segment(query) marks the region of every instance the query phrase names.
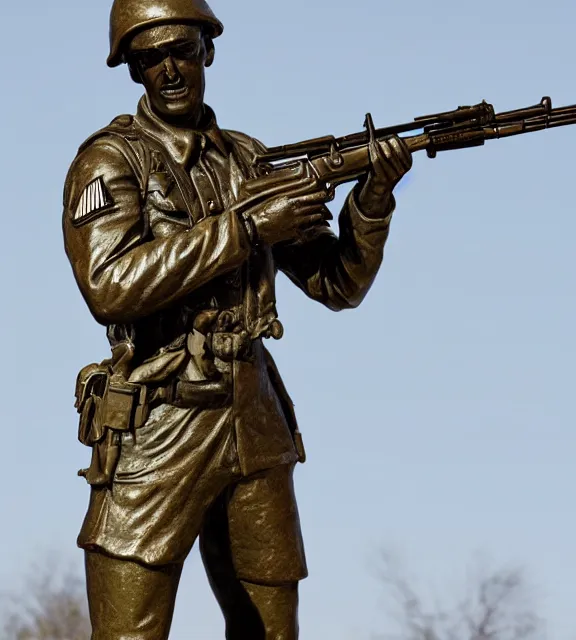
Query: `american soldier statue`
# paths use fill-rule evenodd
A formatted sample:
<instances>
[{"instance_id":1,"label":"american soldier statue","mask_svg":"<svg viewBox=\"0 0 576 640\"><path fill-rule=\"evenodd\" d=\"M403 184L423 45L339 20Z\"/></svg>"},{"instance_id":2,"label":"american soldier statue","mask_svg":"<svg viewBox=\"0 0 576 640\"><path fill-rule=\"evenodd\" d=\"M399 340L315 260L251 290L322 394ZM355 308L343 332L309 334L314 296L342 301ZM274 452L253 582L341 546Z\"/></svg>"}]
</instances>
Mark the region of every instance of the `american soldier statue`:
<instances>
[{"instance_id":1,"label":"american soldier statue","mask_svg":"<svg viewBox=\"0 0 576 640\"><path fill-rule=\"evenodd\" d=\"M71 167L65 184L63 225L66 251L78 286L95 320L106 328L112 354L106 361L86 367L79 375L76 389L80 440L92 448L91 467L81 472L91 486L90 504L77 543L84 549L93 640L161 640L168 637L182 566L197 538L209 580L226 620L226 638L233 640L295 640L298 636L298 584L308 573L293 486L293 468L306 457L290 399L264 340L283 336L275 305L275 275L279 269L309 297L336 311L359 306L379 271L395 202L391 191L411 166L411 154L397 136L370 147L370 169L350 193L339 219L339 236L330 229L327 204L332 195L310 178L299 180L251 207L240 208L246 182L256 178L253 159L266 148L250 136L220 128L213 110L204 103L205 71L215 59L214 41L224 29L204 0L115 0L111 14L109 67L126 63L132 79L146 90L134 116L122 115L83 143Z\"/></svg>"}]
</instances>

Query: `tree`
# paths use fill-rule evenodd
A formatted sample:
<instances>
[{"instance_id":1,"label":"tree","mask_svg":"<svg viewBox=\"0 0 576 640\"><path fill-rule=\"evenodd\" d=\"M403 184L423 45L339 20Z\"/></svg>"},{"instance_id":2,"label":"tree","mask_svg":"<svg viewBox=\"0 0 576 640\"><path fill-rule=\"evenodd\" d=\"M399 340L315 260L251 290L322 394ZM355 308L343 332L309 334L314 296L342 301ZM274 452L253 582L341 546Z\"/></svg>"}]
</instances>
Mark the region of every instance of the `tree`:
<instances>
[{"instance_id":1,"label":"tree","mask_svg":"<svg viewBox=\"0 0 576 640\"><path fill-rule=\"evenodd\" d=\"M386 554L384 558L384 567L381 576L394 603L391 613L398 624L398 633L384 636L387 640L543 640L544 634L542 622L536 614L532 597L523 572L515 568L505 568L497 570L488 570L484 564L469 580L463 596L449 606L440 603L438 598L433 598L434 604L424 604L424 598L390 555Z\"/></svg>"},{"instance_id":2,"label":"tree","mask_svg":"<svg viewBox=\"0 0 576 640\"><path fill-rule=\"evenodd\" d=\"M63 575L45 568L30 573L21 592L17 594L3 595L2 599L5 612L0 623L0 637L4 640L89 640L91 632L84 581L73 572L69 572Z\"/></svg>"}]
</instances>

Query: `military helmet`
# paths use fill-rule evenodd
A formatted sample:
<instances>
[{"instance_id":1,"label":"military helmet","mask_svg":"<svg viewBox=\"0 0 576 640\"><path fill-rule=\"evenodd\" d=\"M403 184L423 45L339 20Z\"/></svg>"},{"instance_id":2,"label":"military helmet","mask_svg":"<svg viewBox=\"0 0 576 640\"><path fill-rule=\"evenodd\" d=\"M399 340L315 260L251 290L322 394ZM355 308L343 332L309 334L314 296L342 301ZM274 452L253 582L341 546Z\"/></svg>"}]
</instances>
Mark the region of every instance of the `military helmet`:
<instances>
[{"instance_id":1,"label":"military helmet","mask_svg":"<svg viewBox=\"0 0 576 640\"><path fill-rule=\"evenodd\" d=\"M110 18L110 52L107 62L108 66L113 67L120 65L123 60L123 48L128 40L139 31L146 28L173 23L199 23L208 28L209 35L214 38L220 36L223 31L223 25L216 17L205 0L114 0Z\"/></svg>"}]
</instances>

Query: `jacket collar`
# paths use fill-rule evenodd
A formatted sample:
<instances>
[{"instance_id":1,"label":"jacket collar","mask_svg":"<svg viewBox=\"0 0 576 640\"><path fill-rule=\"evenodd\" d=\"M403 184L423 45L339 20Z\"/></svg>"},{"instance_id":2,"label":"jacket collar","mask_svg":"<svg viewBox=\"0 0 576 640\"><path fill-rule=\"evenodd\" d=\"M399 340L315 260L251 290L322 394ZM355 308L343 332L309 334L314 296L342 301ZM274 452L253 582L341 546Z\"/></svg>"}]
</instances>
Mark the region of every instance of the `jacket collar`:
<instances>
[{"instance_id":1,"label":"jacket collar","mask_svg":"<svg viewBox=\"0 0 576 640\"><path fill-rule=\"evenodd\" d=\"M216 117L210 106L204 105L204 116L201 128L196 130L176 127L165 122L152 111L146 94L139 102L136 117L138 124L161 141L176 162L185 166L188 164L194 150L199 145L204 149L211 146L215 148L224 156L229 154L229 146L223 133L217 124Z\"/></svg>"}]
</instances>

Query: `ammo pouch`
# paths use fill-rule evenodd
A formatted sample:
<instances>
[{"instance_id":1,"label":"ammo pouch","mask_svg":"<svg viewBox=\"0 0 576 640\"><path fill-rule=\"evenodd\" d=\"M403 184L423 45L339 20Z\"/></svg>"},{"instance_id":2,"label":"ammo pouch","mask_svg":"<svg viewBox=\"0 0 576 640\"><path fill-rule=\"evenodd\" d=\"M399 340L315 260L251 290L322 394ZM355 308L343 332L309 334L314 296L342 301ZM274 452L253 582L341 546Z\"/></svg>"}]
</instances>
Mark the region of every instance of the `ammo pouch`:
<instances>
[{"instance_id":1,"label":"ammo pouch","mask_svg":"<svg viewBox=\"0 0 576 640\"><path fill-rule=\"evenodd\" d=\"M219 331L212 334L208 337L207 342L212 353L218 358L224 362L232 362L239 359L245 359L249 357L251 350L252 342L249 335L244 331L240 333L224 332Z\"/></svg>"},{"instance_id":2,"label":"ammo pouch","mask_svg":"<svg viewBox=\"0 0 576 640\"><path fill-rule=\"evenodd\" d=\"M225 362L229 363L235 360L243 360L250 359L252 354L252 342L259 337L274 337L279 340L283 331L280 322L276 319L267 325L261 327L257 333L247 331L245 324L239 317L239 309L231 309L222 311L216 315L212 327L203 327L208 347L215 357Z\"/></svg>"},{"instance_id":3,"label":"ammo pouch","mask_svg":"<svg viewBox=\"0 0 576 640\"><path fill-rule=\"evenodd\" d=\"M79 471L79 475L84 477L91 486L105 486L112 482L119 458L122 434L138 428L144 424L148 417L149 412L146 386L126 382L123 377L112 373L110 360L99 364L92 364L82 370L78 376L76 388L76 408L80 415L78 437L81 443L93 449L90 468Z\"/></svg>"}]
</instances>

